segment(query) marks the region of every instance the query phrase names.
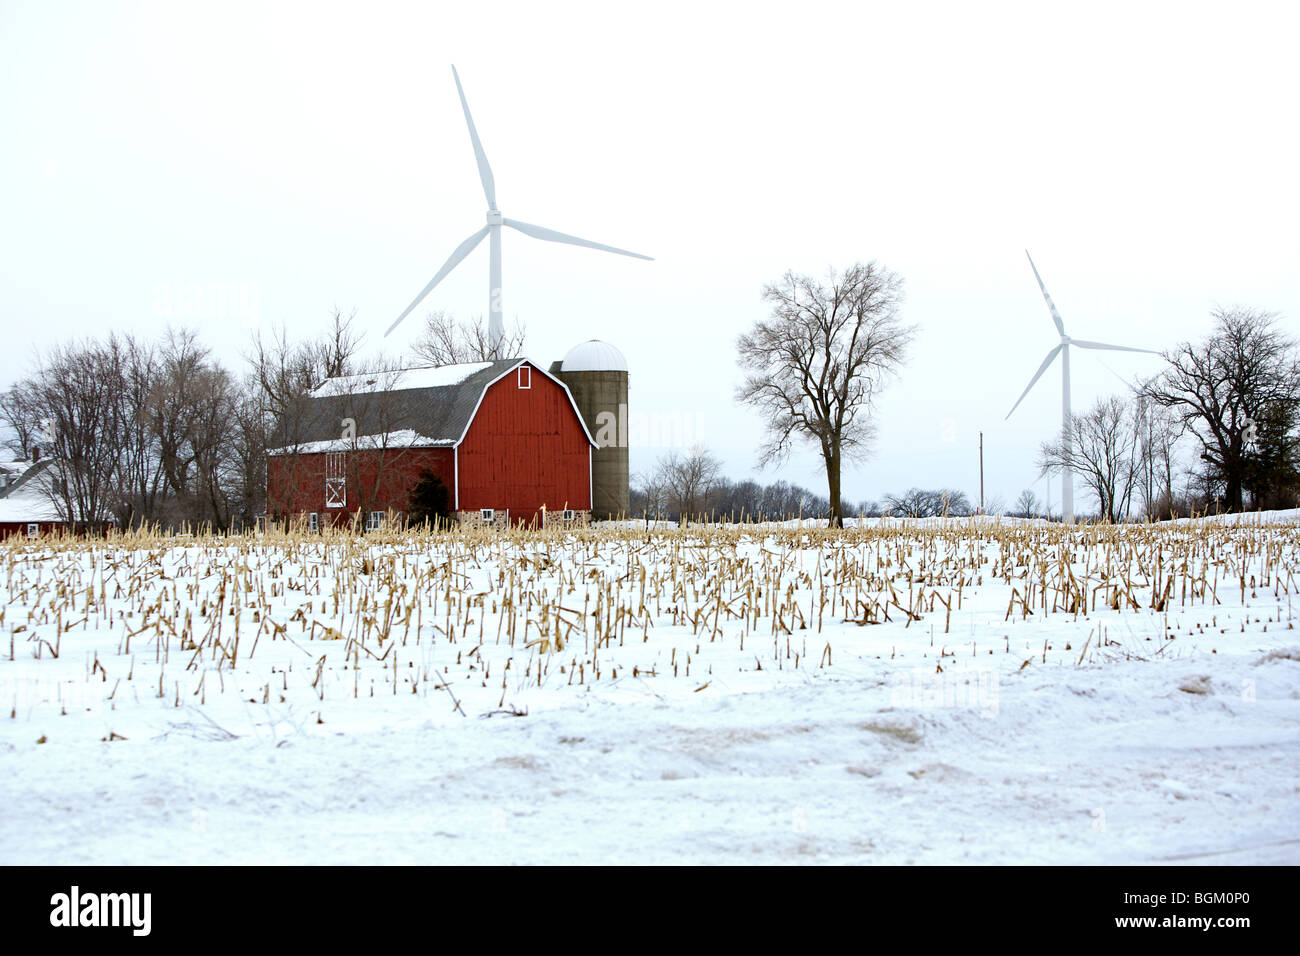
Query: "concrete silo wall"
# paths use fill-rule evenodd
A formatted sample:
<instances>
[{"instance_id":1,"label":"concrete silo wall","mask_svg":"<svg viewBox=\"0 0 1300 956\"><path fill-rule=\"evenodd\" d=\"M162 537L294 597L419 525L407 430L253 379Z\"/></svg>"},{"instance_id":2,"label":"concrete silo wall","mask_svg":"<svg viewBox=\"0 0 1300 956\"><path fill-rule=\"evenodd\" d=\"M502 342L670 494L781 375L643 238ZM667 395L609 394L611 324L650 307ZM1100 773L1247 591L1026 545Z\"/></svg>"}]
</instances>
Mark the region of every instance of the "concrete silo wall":
<instances>
[{"instance_id":1,"label":"concrete silo wall","mask_svg":"<svg viewBox=\"0 0 1300 956\"><path fill-rule=\"evenodd\" d=\"M628 372L624 371L580 371L566 372L561 370L556 374L568 387L589 430L600 447L593 449L592 470L593 499L592 518L600 520L627 515L629 511L629 487L630 479L627 435Z\"/></svg>"}]
</instances>

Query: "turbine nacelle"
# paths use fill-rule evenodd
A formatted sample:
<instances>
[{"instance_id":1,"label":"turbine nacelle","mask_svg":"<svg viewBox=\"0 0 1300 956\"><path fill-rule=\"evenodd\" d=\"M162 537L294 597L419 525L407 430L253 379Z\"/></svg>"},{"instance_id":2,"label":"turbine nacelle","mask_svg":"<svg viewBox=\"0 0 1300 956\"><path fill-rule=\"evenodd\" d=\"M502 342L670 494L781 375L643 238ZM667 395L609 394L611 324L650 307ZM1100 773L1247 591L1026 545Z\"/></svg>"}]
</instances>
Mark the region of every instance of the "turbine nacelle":
<instances>
[{"instance_id":1,"label":"turbine nacelle","mask_svg":"<svg viewBox=\"0 0 1300 956\"><path fill-rule=\"evenodd\" d=\"M487 211L486 216L486 221L489 226L500 226L503 221L503 214L499 209L492 208Z\"/></svg>"}]
</instances>

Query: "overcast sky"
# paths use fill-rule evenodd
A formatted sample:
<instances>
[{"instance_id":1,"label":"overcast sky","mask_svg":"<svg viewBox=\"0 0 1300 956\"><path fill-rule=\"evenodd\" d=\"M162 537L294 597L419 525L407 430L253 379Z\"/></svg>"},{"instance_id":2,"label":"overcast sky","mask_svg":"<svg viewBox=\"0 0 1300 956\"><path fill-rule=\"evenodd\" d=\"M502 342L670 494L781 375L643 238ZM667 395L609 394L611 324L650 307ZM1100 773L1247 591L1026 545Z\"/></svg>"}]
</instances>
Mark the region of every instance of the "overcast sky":
<instances>
[{"instance_id":1,"label":"overcast sky","mask_svg":"<svg viewBox=\"0 0 1300 956\"><path fill-rule=\"evenodd\" d=\"M386 340L382 334L462 239L483 226L485 204L450 68L458 67L506 215L656 257L651 263L504 233L504 311L528 326L527 355L545 366L587 337L608 339L629 357L633 413L683 422L740 477L785 478L825 492L816 454L801 450L779 471L755 470L763 423L736 402L735 337L766 312L760 290L788 269L812 274L874 259L905 278L905 318L921 328L910 363L877 404L879 440L871 459L845 472L846 499L874 498L915 485L978 491L978 433L984 431L987 494L1011 500L1036 480L1035 449L1060 426L1060 366L1045 375L1009 422L1003 419L1057 337L1023 251L1031 252L1072 336L1158 350L1209 332L1213 306L1242 304L1279 312L1292 335L1300 331L1297 14L1286 4L925 4L921 3L641 4L83 4L0 0L0 300L8 345L0 354L0 385L29 373L39 349L119 329L156 337L170 323L196 325L221 359L235 369L253 328L286 327L295 338L320 333L335 307L355 311L369 351L402 356L431 308L474 317L486 309L489 253L485 242ZM1161 366L1156 356L1072 351L1075 410ZM663 448L633 448L632 470L649 469Z\"/></svg>"}]
</instances>

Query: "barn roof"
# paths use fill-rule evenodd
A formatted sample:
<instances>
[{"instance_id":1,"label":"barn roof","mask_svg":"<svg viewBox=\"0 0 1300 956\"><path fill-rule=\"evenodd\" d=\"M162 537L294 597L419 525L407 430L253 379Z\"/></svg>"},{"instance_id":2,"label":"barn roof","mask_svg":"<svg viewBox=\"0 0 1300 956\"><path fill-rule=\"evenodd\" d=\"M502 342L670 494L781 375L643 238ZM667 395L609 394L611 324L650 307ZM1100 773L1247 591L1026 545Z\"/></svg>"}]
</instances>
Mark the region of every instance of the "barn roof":
<instances>
[{"instance_id":1,"label":"barn roof","mask_svg":"<svg viewBox=\"0 0 1300 956\"><path fill-rule=\"evenodd\" d=\"M453 447L462 438L488 385L528 360L515 358L486 362L395 370L329 379L312 393L298 413L289 415L277 427L270 454L311 453L348 450L352 448ZM355 421L355 440L343 438L343 419Z\"/></svg>"},{"instance_id":2,"label":"barn roof","mask_svg":"<svg viewBox=\"0 0 1300 956\"><path fill-rule=\"evenodd\" d=\"M0 465L9 477L0 491L0 523L29 522L54 522L62 520L49 494L52 459L44 459L36 462L7 462Z\"/></svg>"},{"instance_id":3,"label":"barn roof","mask_svg":"<svg viewBox=\"0 0 1300 956\"><path fill-rule=\"evenodd\" d=\"M369 394L379 391L422 390L458 387L476 374L489 369L498 364L505 368L513 366L518 361L505 361L500 363L487 362L469 363L400 369L383 372L365 373L328 379L314 391L314 395L324 397L354 394Z\"/></svg>"}]
</instances>

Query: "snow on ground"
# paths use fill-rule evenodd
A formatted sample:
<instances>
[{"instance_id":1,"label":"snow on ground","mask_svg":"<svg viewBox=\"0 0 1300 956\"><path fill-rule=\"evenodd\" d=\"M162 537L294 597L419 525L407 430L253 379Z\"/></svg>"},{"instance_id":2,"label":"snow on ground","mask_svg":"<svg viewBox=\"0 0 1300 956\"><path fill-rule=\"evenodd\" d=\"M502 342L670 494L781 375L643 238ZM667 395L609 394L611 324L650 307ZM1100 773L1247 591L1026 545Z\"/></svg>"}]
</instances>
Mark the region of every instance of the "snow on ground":
<instances>
[{"instance_id":1,"label":"snow on ground","mask_svg":"<svg viewBox=\"0 0 1300 956\"><path fill-rule=\"evenodd\" d=\"M1294 863L1300 860L1300 641L1292 606L1300 603L1300 523L1288 516L1240 526L1209 522L1112 529L979 522L899 523L841 533L790 528L406 538L278 537L181 542L13 543L4 548L0 665L0 863L1160 863Z\"/></svg>"}]
</instances>

